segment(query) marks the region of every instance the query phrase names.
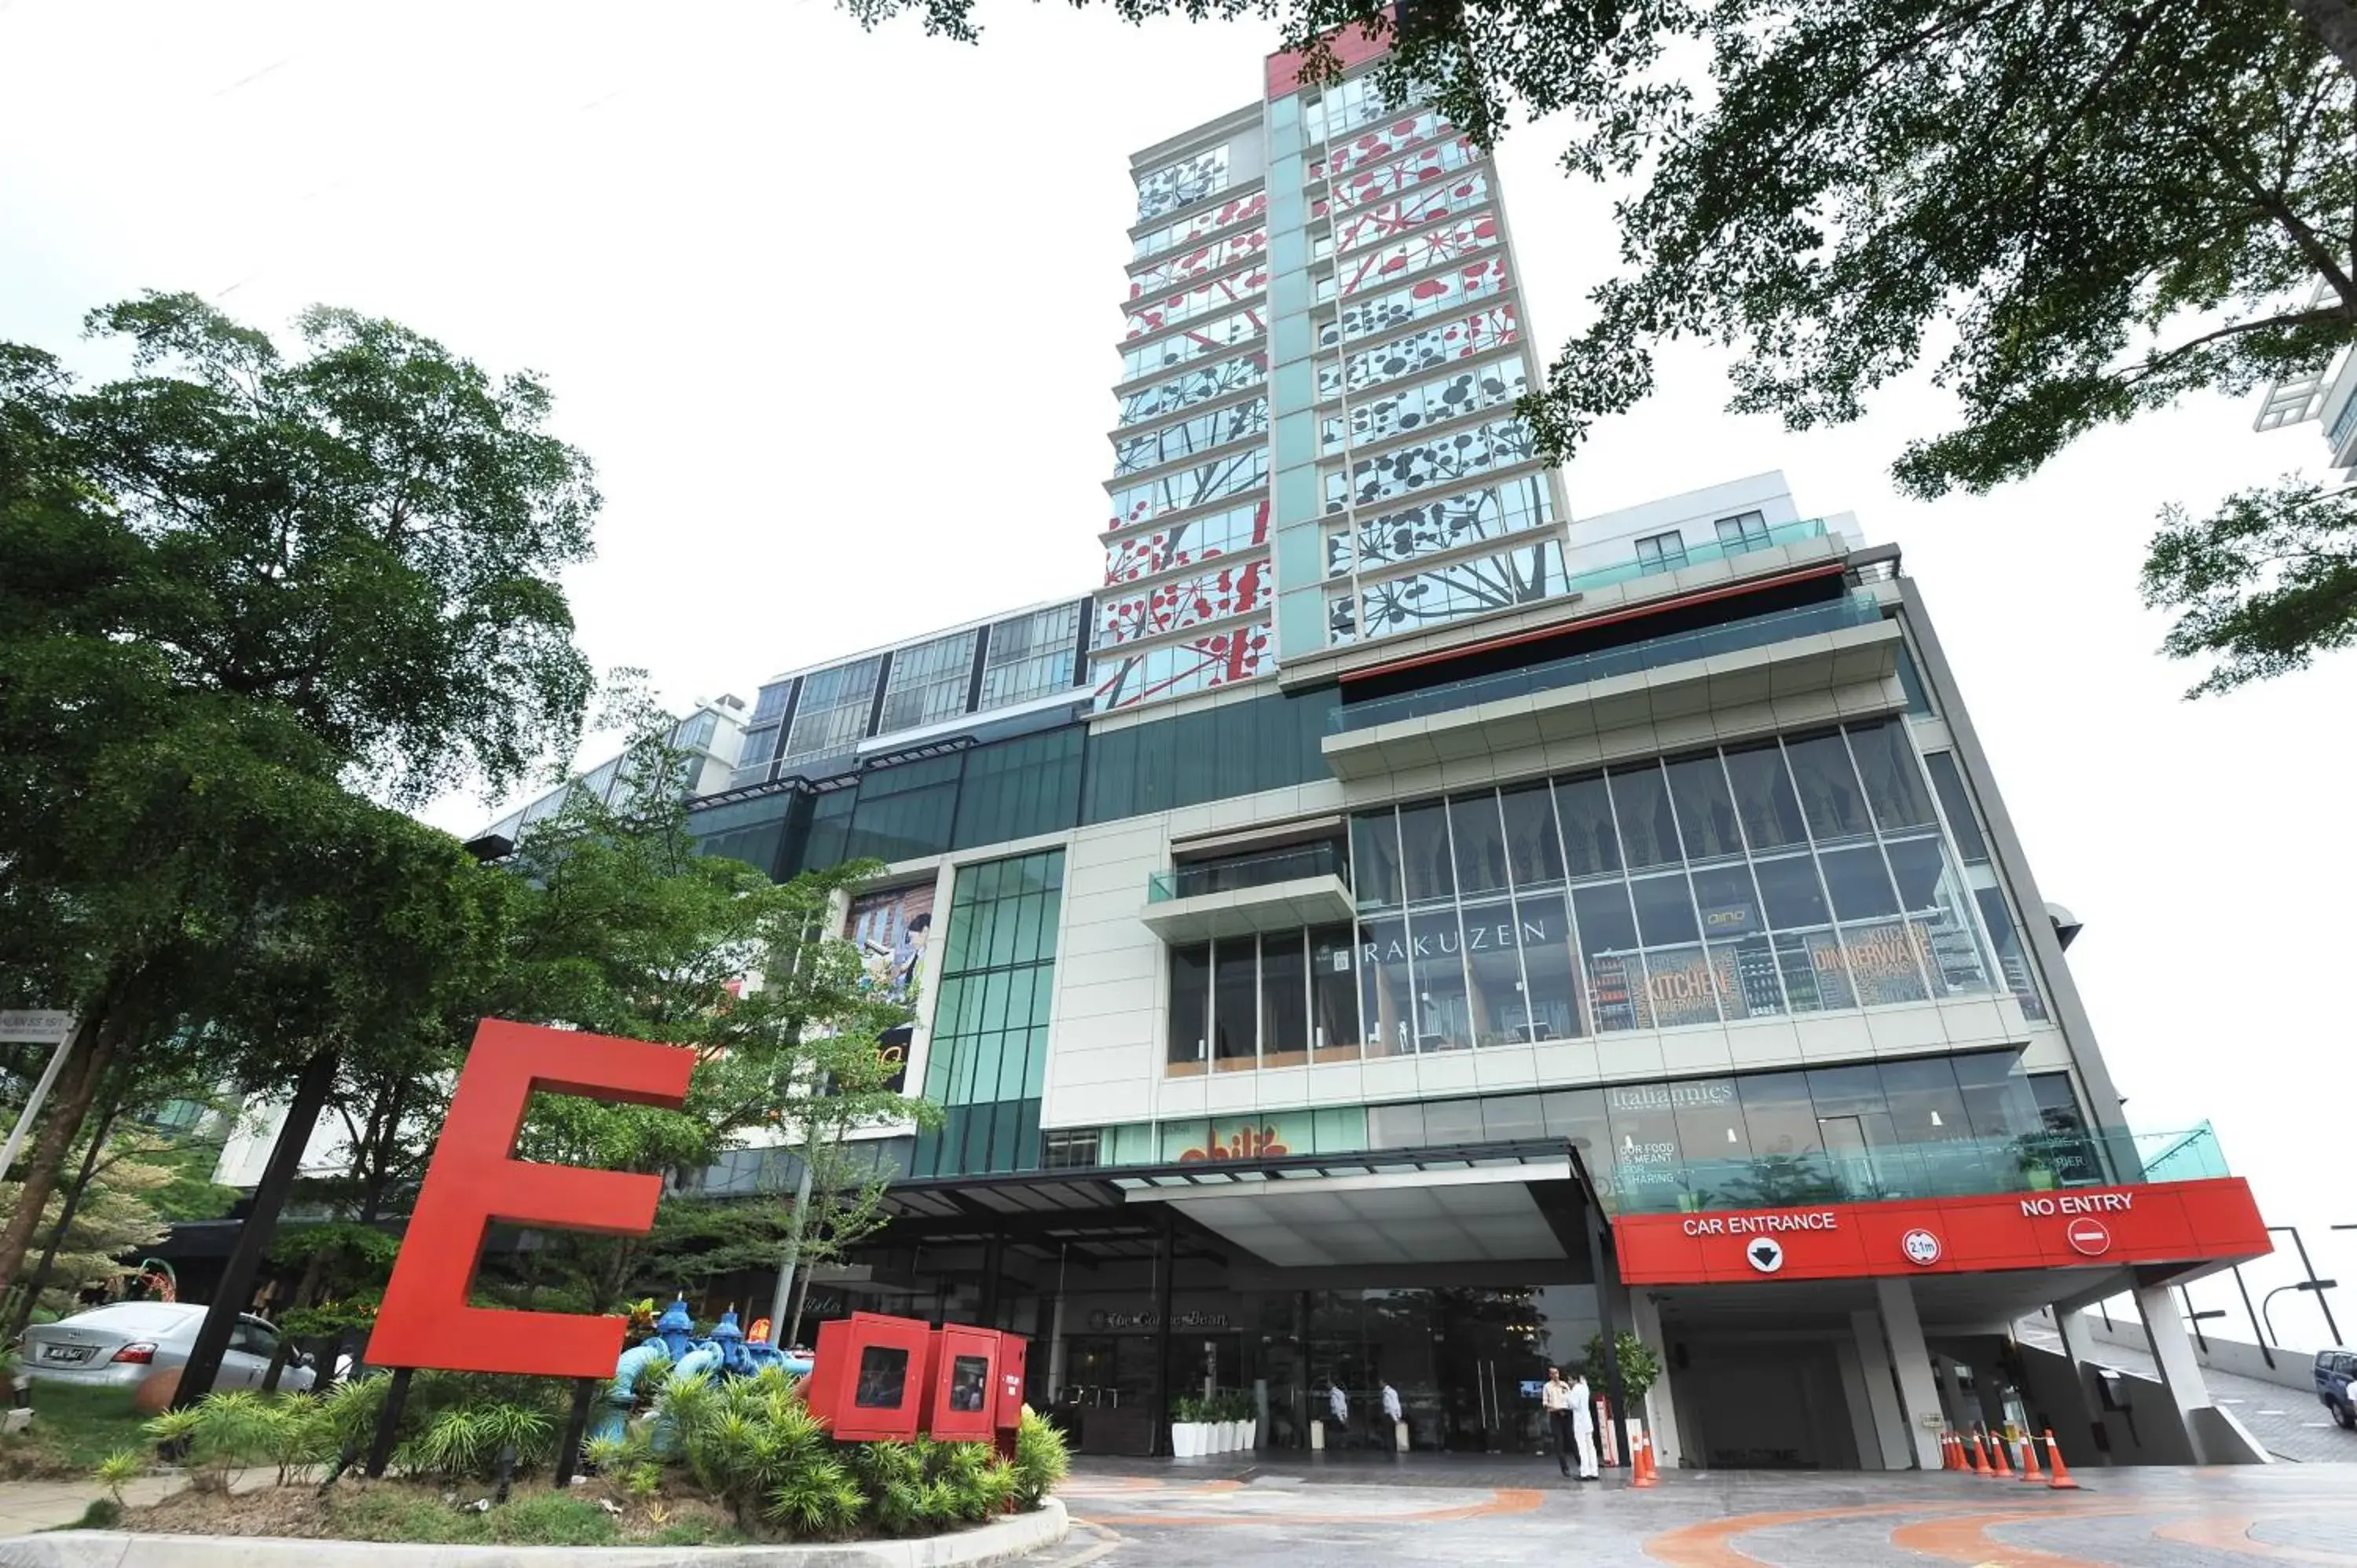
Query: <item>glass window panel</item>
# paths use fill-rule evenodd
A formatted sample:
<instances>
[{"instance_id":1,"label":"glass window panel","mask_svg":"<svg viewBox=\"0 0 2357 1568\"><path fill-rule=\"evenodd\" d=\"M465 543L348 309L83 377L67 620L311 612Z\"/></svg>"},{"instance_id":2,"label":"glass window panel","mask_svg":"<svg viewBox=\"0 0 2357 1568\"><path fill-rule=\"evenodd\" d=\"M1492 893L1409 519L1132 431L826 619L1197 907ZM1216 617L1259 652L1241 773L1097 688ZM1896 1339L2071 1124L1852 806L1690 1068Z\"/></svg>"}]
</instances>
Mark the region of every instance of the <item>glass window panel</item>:
<instances>
[{"instance_id":1,"label":"glass window panel","mask_svg":"<svg viewBox=\"0 0 2357 1568\"><path fill-rule=\"evenodd\" d=\"M1208 1058L1211 956L1208 943L1173 949L1170 957L1168 1070L1173 1076L1203 1072Z\"/></svg>"},{"instance_id":2,"label":"glass window panel","mask_svg":"<svg viewBox=\"0 0 2357 1568\"><path fill-rule=\"evenodd\" d=\"M1492 790L1452 798L1448 806L1460 895L1469 897L1480 892L1501 891L1507 886L1507 857L1497 798Z\"/></svg>"},{"instance_id":3,"label":"glass window panel","mask_svg":"<svg viewBox=\"0 0 2357 1568\"><path fill-rule=\"evenodd\" d=\"M1685 855L1690 862L1739 855L1744 852L1731 794L1717 755L1714 753L1667 763L1667 771Z\"/></svg>"},{"instance_id":4,"label":"glass window panel","mask_svg":"<svg viewBox=\"0 0 2357 1568\"><path fill-rule=\"evenodd\" d=\"M1556 894L1523 895L1515 904L1517 932L1528 988L1529 1011L1535 1038L1541 1041L1575 1038L1587 1034L1573 963L1568 917L1562 895Z\"/></svg>"},{"instance_id":5,"label":"glass window panel","mask_svg":"<svg viewBox=\"0 0 2357 1568\"><path fill-rule=\"evenodd\" d=\"M1956 1070L1956 1085L1964 1093L1964 1112L1973 1122L1973 1135L1980 1139L2012 1139L2039 1131L2039 1102L2022 1069L2022 1058L2007 1052L1976 1052L1951 1059Z\"/></svg>"},{"instance_id":6,"label":"glass window panel","mask_svg":"<svg viewBox=\"0 0 2357 1568\"><path fill-rule=\"evenodd\" d=\"M1364 1034L1367 1056L1372 1058L1412 1054L1415 1049L1414 989L1405 919L1395 917L1360 924L1361 1026Z\"/></svg>"},{"instance_id":7,"label":"glass window panel","mask_svg":"<svg viewBox=\"0 0 2357 1568\"><path fill-rule=\"evenodd\" d=\"M1897 915L1900 908L1880 852L1872 846L1826 852L1819 857L1835 911L1844 921Z\"/></svg>"},{"instance_id":8,"label":"glass window panel","mask_svg":"<svg viewBox=\"0 0 2357 1568\"><path fill-rule=\"evenodd\" d=\"M1631 889L1644 947L1696 941L1699 936L1694 903L1683 874L1631 879Z\"/></svg>"},{"instance_id":9,"label":"glass window panel","mask_svg":"<svg viewBox=\"0 0 2357 1568\"><path fill-rule=\"evenodd\" d=\"M1947 817L1949 830L1967 865L1986 864L1990 858L1979 824L1952 752L1930 753L1924 759Z\"/></svg>"},{"instance_id":10,"label":"glass window panel","mask_svg":"<svg viewBox=\"0 0 2357 1568\"><path fill-rule=\"evenodd\" d=\"M1643 971L1638 954L1637 932L1624 884L1617 883L1575 888L1574 906L1591 1013L1598 1031L1653 1027L1652 1011L1647 1000Z\"/></svg>"},{"instance_id":11,"label":"glass window panel","mask_svg":"<svg viewBox=\"0 0 2357 1568\"><path fill-rule=\"evenodd\" d=\"M1391 1104L1367 1107L1368 1129L1367 1144L1372 1148L1412 1148L1426 1144L1425 1107L1419 1104Z\"/></svg>"},{"instance_id":12,"label":"glass window panel","mask_svg":"<svg viewBox=\"0 0 2357 1568\"><path fill-rule=\"evenodd\" d=\"M1859 1004L1870 1006L1927 1000L1912 927L1901 921L1881 921L1860 925L1843 925L1842 934Z\"/></svg>"},{"instance_id":13,"label":"glass window panel","mask_svg":"<svg viewBox=\"0 0 2357 1568\"><path fill-rule=\"evenodd\" d=\"M1926 956L1934 983L1951 993L1980 993L1991 989L1991 983L1966 906L1964 885L1937 838L1928 836L1890 842L1887 847L1902 908L1915 929L1917 944Z\"/></svg>"},{"instance_id":14,"label":"glass window panel","mask_svg":"<svg viewBox=\"0 0 2357 1568\"><path fill-rule=\"evenodd\" d=\"M895 652L877 731L882 734L946 720L965 711L978 633L967 631Z\"/></svg>"},{"instance_id":15,"label":"glass window panel","mask_svg":"<svg viewBox=\"0 0 2357 1568\"><path fill-rule=\"evenodd\" d=\"M1621 858L1606 785L1600 774L1555 782L1555 791L1567 869L1573 878L1612 873L1620 869Z\"/></svg>"},{"instance_id":16,"label":"glass window panel","mask_svg":"<svg viewBox=\"0 0 2357 1568\"><path fill-rule=\"evenodd\" d=\"M1745 835L1754 852L1805 843L1807 836L1803 814L1779 746L1772 741L1727 750L1725 760Z\"/></svg>"},{"instance_id":17,"label":"glass window panel","mask_svg":"<svg viewBox=\"0 0 2357 1568\"><path fill-rule=\"evenodd\" d=\"M1887 1106L1897 1136L1901 1142L1916 1144L1971 1138L1972 1129L1953 1064L1946 1058L1921 1058L1879 1063L1878 1069Z\"/></svg>"},{"instance_id":18,"label":"glass window panel","mask_svg":"<svg viewBox=\"0 0 2357 1568\"><path fill-rule=\"evenodd\" d=\"M1846 732L1870 808L1877 824L1886 831L1929 824L1937 821L1903 721L1889 720L1877 725L1850 726Z\"/></svg>"},{"instance_id":19,"label":"glass window panel","mask_svg":"<svg viewBox=\"0 0 2357 1568\"><path fill-rule=\"evenodd\" d=\"M1778 1206L1825 1201L1837 1197L1804 1071L1743 1075L1737 1081L1753 1156L1749 1181L1730 1187L1726 1196L1751 1205Z\"/></svg>"},{"instance_id":20,"label":"glass window panel","mask_svg":"<svg viewBox=\"0 0 2357 1568\"><path fill-rule=\"evenodd\" d=\"M814 673L804 678L802 694L781 759L789 762L849 751L866 736L876 687L882 670L881 655Z\"/></svg>"},{"instance_id":21,"label":"glass window panel","mask_svg":"<svg viewBox=\"0 0 2357 1568\"><path fill-rule=\"evenodd\" d=\"M1811 858L1805 854L1756 862L1754 866L1770 924L1780 930L1825 925L1831 918L1818 875Z\"/></svg>"},{"instance_id":22,"label":"glass window panel","mask_svg":"<svg viewBox=\"0 0 2357 1568\"><path fill-rule=\"evenodd\" d=\"M1652 1083L1610 1087L1605 1092L1615 1166L1615 1184L1624 1212L1676 1210L1686 1187L1678 1129L1666 1084Z\"/></svg>"},{"instance_id":23,"label":"glass window panel","mask_svg":"<svg viewBox=\"0 0 2357 1568\"><path fill-rule=\"evenodd\" d=\"M1486 1046L1530 1038L1530 1015L1524 996L1516 940L1519 933L1512 906L1502 898L1492 902L1469 903L1461 908L1461 924L1469 981L1473 1039L1477 1045Z\"/></svg>"},{"instance_id":24,"label":"glass window panel","mask_svg":"<svg viewBox=\"0 0 2357 1568\"><path fill-rule=\"evenodd\" d=\"M1353 962L1354 942L1352 927L1345 925L1313 929L1309 933L1313 1048L1318 1060L1345 1059L1361 1055L1361 1042L1358 1023L1358 983Z\"/></svg>"},{"instance_id":25,"label":"glass window panel","mask_svg":"<svg viewBox=\"0 0 2357 1568\"><path fill-rule=\"evenodd\" d=\"M1647 994L1652 1007L1656 1026L1665 1028L1718 1022L1721 1017L1716 1001L1708 956L1703 947L1698 944L1651 950L1646 952Z\"/></svg>"},{"instance_id":26,"label":"glass window panel","mask_svg":"<svg viewBox=\"0 0 2357 1568\"><path fill-rule=\"evenodd\" d=\"M1267 1067L1298 1066L1307 1064L1308 1046L1308 996L1305 931L1265 934L1261 940L1262 1065Z\"/></svg>"},{"instance_id":27,"label":"glass window panel","mask_svg":"<svg viewBox=\"0 0 2357 1568\"><path fill-rule=\"evenodd\" d=\"M1547 1136L1567 1141L1577 1150L1600 1196L1610 1197L1614 1191L1614 1168L1603 1090L1594 1089L1551 1090L1541 1096Z\"/></svg>"},{"instance_id":28,"label":"glass window panel","mask_svg":"<svg viewBox=\"0 0 2357 1568\"><path fill-rule=\"evenodd\" d=\"M1797 934L1778 934L1773 940L1787 1000L1795 1012L1846 1008L1856 1005L1849 980L1846 960L1838 940L1829 929Z\"/></svg>"},{"instance_id":29,"label":"glass window panel","mask_svg":"<svg viewBox=\"0 0 2357 1568\"><path fill-rule=\"evenodd\" d=\"M1786 741L1785 749L1809 829L1820 843L1867 834L1869 828L1864 797L1851 765L1848 750L1836 732Z\"/></svg>"},{"instance_id":30,"label":"glass window panel","mask_svg":"<svg viewBox=\"0 0 2357 1568\"><path fill-rule=\"evenodd\" d=\"M1402 884L1395 811L1387 809L1357 814L1352 820L1352 878L1354 896L1361 909L1396 908L1402 902Z\"/></svg>"},{"instance_id":31,"label":"glass window panel","mask_svg":"<svg viewBox=\"0 0 2357 1568\"><path fill-rule=\"evenodd\" d=\"M1663 771L1657 763L1649 763L1638 768L1610 770L1609 776L1613 806L1629 866L1632 868L1676 864L1682 859L1676 827Z\"/></svg>"},{"instance_id":32,"label":"glass window panel","mask_svg":"<svg viewBox=\"0 0 2357 1568\"><path fill-rule=\"evenodd\" d=\"M1434 1146L1480 1144L1484 1138L1480 1103L1477 1098L1427 1102L1425 1107L1426 1144Z\"/></svg>"},{"instance_id":33,"label":"glass window panel","mask_svg":"<svg viewBox=\"0 0 2357 1568\"><path fill-rule=\"evenodd\" d=\"M1545 1137L1545 1121L1541 1097L1534 1093L1485 1097L1480 1104L1484 1137L1489 1141L1527 1140Z\"/></svg>"},{"instance_id":34,"label":"glass window panel","mask_svg":"<svg viewBox=\"0 0 2357 1568\"><path fill-rule=\"evenodd\" d=\"M1216 1070L1245 1070L1257 1066L1256 1038L1258 1012L1254 938L1223 939L1213 944L1212 1058Z\"/></svg>"},{"instance_id":35,"label":"glass window panel","mask_svg":"<svg viewBox=\"0 0 2357 1568\"><path fill-rule=\"evenodd\" d=\"M2032 975L2022 934L2013 922L2002 891L1995 886L1975 888L1975 896L1996 952L2003 984L2014 993L2027 1018L2042 1022L2048 1016Z\"/></svg>"},{"instance_id":36,"label":"glass window panel","mask_svg":"<svg viewBox=\"0 0 2357 1568\"><path fill-rule=\"evenodd\" d=\"M1735 1079L1729 1077L1674 1082L1668 1086L1684 1160L1688 1166L1698 1207L1707 1207L1720 1191L1749 1176L1751 1149Z\"/></svg>"},{"instance_id":37,"label":"glass window panel","mask_svg":"<svg viewBox=\"0 0 2357 1568\"><path fill-rule=\"evenodd\" d=\"M1907 644L1902 641L1895 648L1898 676L1905 694L1908 714L1930 717L1934 710Z\"/></svg>"},{"instance_id":38,"label":"glass window panel","mask_svg":"<svg viewBox=\"0 0 2357 1568\"><path fill-rule=\"evenodd\" d=\"M1543 783L1504 791L1501 799L1510 870L1516 888L1531 888L1560 883L1564 875L1564 865L1554 811L1547 786Z\"/></svg>"},{"instance_id":39,"label":"glass window panel","mask_svg":"<svg viewBox=\"0 0 2357 1568\"><path fill-rule=\"evenodd\" d=\"M1708 943L1712 972L1721 1005L1727 1019L1775 1016L1785 1011L1776 957L1769 938L1763 932L1731 940L1713 940Z\"/></svg>"},{"instance_id":40,"label":"glass window panel","mask_svg":"<svg viewBox=\"0 0 2357 1568\"><path fill-rule=\"evenodd\" d=\"M1407 923L1414 977L1418 1051L1453 1050L1470 1047L1475 1038L1463 961L1461 935L1455 908L1445 906L1436 909L1411 913Z\"/></svg>"},{"instance_id":41,"label":"glass window panel","mask_svg":"<svg viewBox=\"0 0 2357 1568\"><path fill-rule=\"evenodd\" d=\"M1411 904L1451 898L1455 891L1445 811L1437 801L1402 809L1399 812L1402 853L1406 897Z\"/></svg>"}]
</instances>

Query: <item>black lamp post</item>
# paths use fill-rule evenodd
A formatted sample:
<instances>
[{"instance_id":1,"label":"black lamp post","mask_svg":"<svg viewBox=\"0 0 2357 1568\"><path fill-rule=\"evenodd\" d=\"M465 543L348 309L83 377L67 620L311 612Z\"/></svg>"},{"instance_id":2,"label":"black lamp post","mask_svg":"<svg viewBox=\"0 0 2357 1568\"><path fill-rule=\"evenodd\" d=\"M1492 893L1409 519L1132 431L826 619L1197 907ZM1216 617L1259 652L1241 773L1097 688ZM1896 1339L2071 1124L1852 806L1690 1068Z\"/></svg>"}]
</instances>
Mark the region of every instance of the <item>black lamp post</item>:
<instances>
[{"instance_id":1,"label":"black lamp post","mask_svg":"<svg viewBox=\"0 0 2357 1568\"><path fill-rule=\"evenodd\" d=\"M2266 1228L2270 1233L2282 1232L2292 1236L2307 1280L2299 1288L2315 1294L2327 1326L2330 1340L2337 1346L2341 1341L2341 1335L2328 1302L2322 1293L2335 1286L2337 1281L2319 1280L2297 1228L2290 1226L2270 1226Z\"/></svg>"}]
</instances>

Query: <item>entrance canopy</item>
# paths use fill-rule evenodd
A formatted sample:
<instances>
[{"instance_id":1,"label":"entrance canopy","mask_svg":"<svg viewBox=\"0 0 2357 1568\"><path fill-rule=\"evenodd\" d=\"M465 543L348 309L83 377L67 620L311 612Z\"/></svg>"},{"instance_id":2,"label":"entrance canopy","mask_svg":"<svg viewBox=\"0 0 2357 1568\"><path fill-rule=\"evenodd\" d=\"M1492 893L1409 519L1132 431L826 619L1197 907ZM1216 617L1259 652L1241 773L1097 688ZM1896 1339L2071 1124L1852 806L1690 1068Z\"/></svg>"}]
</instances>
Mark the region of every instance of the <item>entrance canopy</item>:
<instances>
[{"instance_id":1,"label":"entrance canopy","mask_svg":"<svg viewBox=\"0 0 2357 1568\"><path fill-rule=\"evenodd\" d=\"M1268 1265L1286 1268L1558 1262L1586 1258L1579 1189L1563 1143L1541 1140L1385 1153L1289 1157L1262 1162L1210 1161L1114 1176L1130 1205L1163 1204Z\"/></svg>"}]
</instances>

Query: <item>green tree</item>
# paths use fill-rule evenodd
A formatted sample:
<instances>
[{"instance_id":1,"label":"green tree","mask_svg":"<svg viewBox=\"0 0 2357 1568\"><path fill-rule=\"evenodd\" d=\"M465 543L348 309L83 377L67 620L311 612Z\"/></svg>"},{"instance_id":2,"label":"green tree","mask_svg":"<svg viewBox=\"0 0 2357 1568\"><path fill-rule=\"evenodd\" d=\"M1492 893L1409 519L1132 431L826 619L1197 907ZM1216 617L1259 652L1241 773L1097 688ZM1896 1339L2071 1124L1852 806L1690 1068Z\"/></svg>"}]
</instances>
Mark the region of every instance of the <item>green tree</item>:
<instances>
[{"instance_id":1,"label":"green tree","mask_svg":"<svg viewBox=\"0 0 2357 1568\"><path fill-rule=\"evenodd\" d=\"M1885 383L1925 365L1958 406L1956 427L1911 441L1893 467L1900 489L1919 497L1986 489L2031 473L2083 434L2208 390L2239 396L2276 377L2317 370L2357 338L2357 0L1515 0L1390 5L1390 0L1112 0L1124 16L1279 15L1295 48L1355 24L1394 42L1382 79L1434 83L1448 115L1487 146L1520 118L1557 117L1568 130L1567 174L1619 186L1620 272L1592 294L1590 318L1523 408L1556 459L1655 390L1657 346L1692 337L1736 350L1734 411L1773 413L1795 430L1854 421ZM2206 692L2298 665L2357 628L2357 596L2312 592L2297 617L2223 585L2181 596L2164 535L2147 582L2181 618L2168 651L2224 658ZM2277 528L2308 529L2328 511L2344 540L2357 500L2346 492L2284 512L2288 486L2238 496L2211 524L2228 532L2273 510ZM973 38L972 0L842 0L865 23L913 7L933 32ZM2332 575L2346 579L2352 557L2336 542ZM2252 613L2221 620L2220 598Z\"/></svg>"},{"instance_id":2,"label":"green tree","mask_svg":"<svg viewBox=\"0 0 2357 1568\"><path fill-rule=\"evenodd\" d=\"M725 1149L756 1133L795 1138L818 1126L838 1140L845 1130L926 1113L886 1085L877 1038L909 1016L907 1008L872 991L856 949L834 934L848 886L877 868L857 864L779 884L735 859L698 854L683 793L684 757L670 741L673 721L648 701L630 671L614 683L614 725L629 736L614 804L583 790L527 832L509 865L518 898L511 938L483 1013L691 1047L698 1058L685 1105L677 1111L543 1094L533 1101L518 1149L526 1157L689 1177L710 1165ZM662 1240L555 1232L539 1238L522 1288L530 1297L555 1289L572 1305L597 1312L664 1284L645 1273ZM841 1180L828 1197L848 1213L860 1185Z\"/></svg>"},{"instance_id":3,"label":"green tree","mask_svg":"<svg viewBox=\"0 0 2357 1568\"><path fill-rule=\"evenodd\" d=\"M414 1000L467 922L450 896L470 870L454 842L390 811L470 771L497 785L576 735L589 682L555 574L586 554L597 500L586 458L545 433L548 392L530 376L496 380L426 338L344 311L307 312L299 359L188 295L154 295L92 313L91 330L129 339L135 374L84 390L38 349L0 344L0 928L9 929L11 993L77 1011L79 1034L23 1173L27 1197L0 1229L0 1286L13 1280L60 1165L102 1084L179 1037L221 1046L233 1081L279 1084L354 1040L375 1041L396 1000Z\"/></svg>"}]
</instances>

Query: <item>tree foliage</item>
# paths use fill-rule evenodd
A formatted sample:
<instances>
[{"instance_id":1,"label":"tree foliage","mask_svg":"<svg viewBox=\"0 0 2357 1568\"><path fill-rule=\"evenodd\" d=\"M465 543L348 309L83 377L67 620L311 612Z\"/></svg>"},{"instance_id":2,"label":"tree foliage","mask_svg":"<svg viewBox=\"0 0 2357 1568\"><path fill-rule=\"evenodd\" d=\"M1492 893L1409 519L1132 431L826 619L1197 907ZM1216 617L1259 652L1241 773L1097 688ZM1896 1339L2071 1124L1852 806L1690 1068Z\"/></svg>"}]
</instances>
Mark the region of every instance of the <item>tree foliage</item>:
<instances>
[{"instance_id":1,"label":"tree foliage","mask_svg":"<svg viewBox=\"0 0 2357 1568\"><path fill-rule=\"evenodd\" d=\"M2357 643L2357 487L2332 488L2294 476L2269 487L2238 492L2209 517L2195 521L2181 507L2168 508L2144 571L2146 602L2182 611L2163 646L2179 658L2215 657L2210 671L2190 694L2223 691L2308 666L2316 653Z\"/></svg>"}]
</instances>

